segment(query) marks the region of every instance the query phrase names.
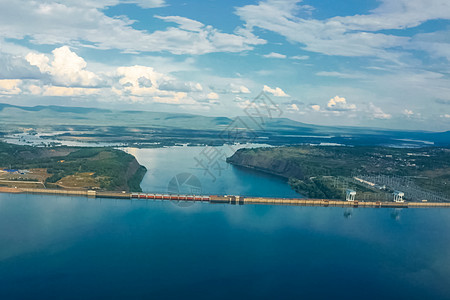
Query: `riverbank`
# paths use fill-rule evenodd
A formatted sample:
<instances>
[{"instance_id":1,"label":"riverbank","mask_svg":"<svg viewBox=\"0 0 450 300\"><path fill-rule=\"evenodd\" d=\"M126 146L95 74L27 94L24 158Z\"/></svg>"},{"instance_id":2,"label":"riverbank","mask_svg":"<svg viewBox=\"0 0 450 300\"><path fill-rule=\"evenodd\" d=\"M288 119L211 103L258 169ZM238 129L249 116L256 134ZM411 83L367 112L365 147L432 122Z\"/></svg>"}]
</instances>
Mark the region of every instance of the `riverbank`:
<instances>
[{"instance_id":1,"label":"riverbank","mask_svg":"<svg viewBox=\"0 0 450 300\"><path fill-rule=\"evenodd\" d=\"M264 197L221 196L203 195L174 195L160 194L136 193L104 191L82 190L52 189L11 188L0 187L0 193L27 194L38 194L68 196L76 196L98 198L109 198L127 200L144 201L155 200L159 201L194 202L202 202L214 204L216 203L236 205L254 204L255 205L273 205L296 206L323 207L345 207L378 208L427 208L446 207L450 208L450 203L424 202L405 202L401 203L382 201L347 201L320 199L292 199Z\"/></svg>"}]
</instances>

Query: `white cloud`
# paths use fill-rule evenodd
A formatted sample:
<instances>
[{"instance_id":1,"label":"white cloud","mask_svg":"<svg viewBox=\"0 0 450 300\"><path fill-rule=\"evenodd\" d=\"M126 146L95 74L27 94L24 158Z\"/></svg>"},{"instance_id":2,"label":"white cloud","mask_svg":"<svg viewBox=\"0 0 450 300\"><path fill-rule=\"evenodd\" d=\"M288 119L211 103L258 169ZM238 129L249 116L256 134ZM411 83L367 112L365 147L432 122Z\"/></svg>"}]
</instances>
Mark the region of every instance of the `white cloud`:
<instances>
[{"instance_id":1,"label":"white cloud","mask_svg":"<svg viewBox=\"0 0 450 300\"><path fill-rule=\"evenodd\" d=\"M2 79L4 80L0 80L0 96L1 94L6 95L16 95L21 93L22 91L19 87L22 82L22 80L16 79Z\"/></svg>"},{"instance_id":2,"label":"white cloud","mask_svg":"<svg viewBox=\"0 0 450 300\"><path fill-rule=\"evenodd\" d=\"M35 95L40 95L42 92L42 88L40 86L32 84L31 84L27 86L27 89L30 94Z\"/></svg>"},{"instance_id":3,"label":"white cloud","mask_svg":"<svg viewBox=\"0 0 450 300\"><path fill-rule=\"evenodd\" d=\"M299 60L308 60L310 57L306 55L302 55L304 56L291 56L290 59Z\"/></svg>"},{"instance_id":4,"label":"white cloud","mask_svg":"<svg viewBox=\"0 0 450 300\"><path fill-rule=\"evenodd\" d=\"M51 86L47 86L44 88L43 95L46 96L60 96L64 97L73 96L77 96L92 95L97 94L100 92L98 89L92 88L75 88L71 87ZM38 92L37 88L34 92Z\"/></svg>"},{"instance_id":5,"label":"white cloud","mask_svg":"<svg viewBox=\"0 0 450 300\"><path fill-rule=\"evenodd\" d=\"M263 56L267 58L272 58L285 59L287 56L283 54L272 52L271 53L264 55Z\"/></svg>"},{"instance_id":6,"label":"white cloud","mask_svg":"<svg viewBox=\"0 0 450 300\"><path fill-rule=\"evenodd\" d=\"M132 3L136 4L141 7L144 8L148 9L149 8L155 8L165 6L166 4L164 0L122 0L119 2L124 3Z\"/></svg>"},{"instance_id":7,"label":"white cloud","mask_svg":"<svg viewBox=\"0 0 450 300\"><path fill-rule=\"evenodd\" d=\"M117 68L116 75L118 79L118 84L112 88L113 92L124 100L128 100L134 102L150 102L179 105L195 105L199 103L191 97L190 93L196 93L203 90L202 85L189 82L184 83L162 73L156 71L151 67L136 65L129 67L121 67ZM142 85L143 80L148 84Z\"/></svg>"},{"instance_id":8,"label":"white cloud","mask_svg":"<svg viewBox=\"0 0 450 300\"><path fill-rule=\"evenodd\" d=\"M0 31L5 38L20 39L28 38L32 44L61 44L102 49L118 49L125 52L155 52L168 51L174 54L200 54L216 52L239 52L252 49L256 46L267 42L258 38L248 30L239 27L234 33L223 33L211 26L185 18L176 16L158 17L168 22L175 22L178 26L152 32L144 30L137 30L132 27L134 21L122 16L110 17L104 14L102 10L108 6L116 5L119 1L104 1L97 3L93 1L68 1L62 2L54 0L45 2L18 0L12 6L10 1L0 0ZM163 1L127 1L147 8L164 5Z\"/></svg>"},{"instance_id":9,"label":"white cloud","mask_svg":"<svg viewBox=\"0 0 450 300\"><path fill-rule=\"evenodd\" d=\"M378 119L391 119L392 117L391 115L384 112L383 111L381 108L376 106L372 103L370 103L369 106L369 112L373 118Z\"/></svg>"},{"instance_id":10,"label":"white cloud","mask_svg":"<svg viewBox=\"0 0 450 300\"><path fill-rule=\"evenodd\" d=\"M204 26L202 23L188 18L177 16L165 16L167 17L161 16L155 16L156 18L169 22L177 23L179 26L179 28L184 30L196 32L201 32Z\"/></svg>"},{"instance_id":11,"label":"white cloud","mask_svg":"<svg viewBox=\"0 0 450 300\"><path fill-rule=\"evenodd\" d=\"M161 73L157 72L152 68L144 66L135 65L130 67L118 67L116 73L119 78L120 90L122 90L121 94L130 94L134 96L139 96L164 94L168 94L171 92L160 92L158 88L161 81L168 81L171 79ZM143 86L139 83L144 79L148 80L150 84Z\"/></svg>"},{"instance_id":12,"label":"white cloud","mask_svg":"<svg viewBox=\"0 0 450 300\"><path fill-rule=\"evenodd\" d=\"M197 102L191 98L186 95L188 94L180 92L176 92L178 93L174 93L166 95L155 96L153 97L153 101L157 103L172 104L180 105L181 104L195 105Z\"/></svg>"},{"instance_id":13,"label":"white cloud","mask_svg":"<svg viewBox=\"0 0 450 300\"><path fill-rule=\"evenodd\" d=\"M414 112L412 110L406 109L403 111L403 114L409 117L414 115Z\"/></svg>"},{"instance_id":14,"label":"white cloud","mask_svg":"<svg viewBox=\"0 0 450 300\"><path fill-rule=\"evenodd\" d=\"M42 73L51 75L55 84L66 86L77 86L90 87L98 85L100 82L100 78L92 72L86 70L87 64L84 59L73 52L66 46L65 46L52 50L53 58L51 62L49 57L43 54L30 53L26 56L26 60L33 66L38 67Z\"/></svg>"},{"instance_id":15,"label":"white cloud","mask_svg":"<svg viewBox=\"0 0 450 300\"><path fill-rule=\"evenodd\" d=\"M311 109L314 111L319 112L321 110L321 106L319 105L311 105Z\"/></svg>"},{"instance_id":16,"label":"white cloud","mask_svg":"<svg viewBox=\"0 0 450 300\"><path fill-rule=\"evenodd\" d=\"M108 7L115 6L122 3L129 4L135 4L142 8L154 8L166 6L165 0L100 0L102 1L94 0L86 0L82 1L76 0L65 0L64 2L67 4L84 6L88 7L99 8L104 8Z\"/></svg>"},{"instance_id":17,"label":"white cloud","mask_svg":"<svg viewBox=\"0 0 450 300\"><path fill-rule=\"evenodd\" d=\"M219 95L216 93L212 92L207 95L207 99L212 100L217 100L219 99Z\"/></svg>"},{"instance_id":18,"label":"white cloud","mask_svg":"<svg viewBox=\"0 0 450 300\"><path fill-rule=\"evenodd\" d=\"M348 79L352 79L361 78L362 76L363 75L357 74L344 73L333 71L330 72L326 71L321 71L316 73L317 76L330 77L334 77Z\"/></svg>"},{"instance_id":19,"label":"white cloud","mask_svg":"<svg viewBox=\"0 0 450 300\"><path fill-rule=\"evenodd\" d=\"M170 80L166 81L162 81L159 85L159 89L164 90L170 91L189 92L199 92L203 91L203 87L200 83L190 82L185 82L177 80Z\"/></svg>"},{"instance_id":20,"label":"white cloud","mask_svg":"<svg viewBox=\"0 0 450 300\"><path fill-rule=\"evenodd\" d=\"M354 104L348 104L345 98L337 96L333 97L335 98L330 99L327 105L327 109L333 111L343 111L356 110L356 105Z\"/></svg>"},{"instance_id":21,"label":"white cloud","mask_svg":"<svg viewBox=\"0 0 450 300\"><path fill-rule=\"evenodd\" d=\"M367 14L341 17L333 17L328 19L300 18L299 14L305 11L305 7L298 5L302 0L265 0L253 5L248 5L237 8L236 13L246 23L247 29L260 28L278 33L293 43L299 43L305 45L304 49L329 55L354 56L374 56L394 60L399 56L393 48L400 47L408 47L410 38L403 36L377 32L383 30L413 28L429 20L443 19L450 20L450 6L448 0L400 0L394 1L382 0L380 6Z\"/></svg>"},{"instance_id":22,"label":"white cloud","mask_svg":"<svg viewBox=\"0 0 450 300\"><path fill-rule=\"evenodd\" d=\"M266 85L264 85L263 91L271 94L277 97L289 97L289 95L284 92L281 88L277 87L274 89L273 89Z\"/></svg>"},{"instance_id":23,"label":"white cloud","mask_svg":"<svg viewBox=\"0 0 450 300\"><path fill-rule=\"evenodd\" d=\"M230 86L231 93L238 94L249 94L252 92L246 86L242 85L238 85L231 83Z\"/></svg>"},{"instance_id":24,"label":"white cloud","mask_svg":"<svg viewBox=\"0 0 450 300\"><path fill-rule=\"evenodd\" d=\"M31 66L24 58L18 55L13 55L6 53L0 52L0 79L33 79L42 77L40 71L35 66ZM0 37L0 41L3 47L3 44Z\"/></svg>"},{"instance_id":25,"label":"white cloud","mask_svg":"<svg viewBox=\"0 0 450 300\"><path fill-rule=\"evenodd\" d=\"M443 114L445 115L441 115L441 117L446 118L450 118L450 114Z\"/></svg>"},{"instance_id":26,"label":"white cloud","mask_svg":"<svg viewBox=\"0 0 450 300\"><path fill-rule=\"evenodd\" d=\"M287 106L287 110L294 111L298 111L300 110L299 107L295 104L291 104Z\"/></svg>"},{"instance_id":27,"label":"white cloud","mask_svg":"<svg viewBox=\"0 0 450 300\"><path fill-rule=\"evenodd\" d=\"M450 35L450 30L442 30L440 31L425 33L418 34L413 37L411 42L409 46L412 49L424 51L428 52L433 58L439 58L443 57L450 61L450 41L449 37Z\"/></svg>"}]
</instances>

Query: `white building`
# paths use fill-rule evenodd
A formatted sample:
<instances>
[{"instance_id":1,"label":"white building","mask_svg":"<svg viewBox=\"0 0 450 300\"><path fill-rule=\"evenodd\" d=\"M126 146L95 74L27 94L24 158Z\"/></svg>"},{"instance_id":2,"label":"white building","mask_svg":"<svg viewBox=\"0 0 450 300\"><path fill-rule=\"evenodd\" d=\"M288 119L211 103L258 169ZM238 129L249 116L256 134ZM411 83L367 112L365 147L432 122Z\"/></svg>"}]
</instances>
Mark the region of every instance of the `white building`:
<instances>
[{"instance_id":1,"label":"white building","mask_svg":"<svg viewBox=\"0 0 450 300\"><path fill-rule=\"evenodd\" d=\"M346 192L346 199L347 201L351 201L351 202L355 201L356 193L356 191L349 189L347 189Z\"/></svg>"},{"instance_id":2,"label":"white building","mask_svg":"<svg viewBox=\"0 0 450 300\"><path fill-rule=\"evenodd\" d=\"M394 202L398 202L401 203L406 201L403 199L404 195L404 193L400 191L395 191L394 194Z\"/></svg>"}]
</instances>

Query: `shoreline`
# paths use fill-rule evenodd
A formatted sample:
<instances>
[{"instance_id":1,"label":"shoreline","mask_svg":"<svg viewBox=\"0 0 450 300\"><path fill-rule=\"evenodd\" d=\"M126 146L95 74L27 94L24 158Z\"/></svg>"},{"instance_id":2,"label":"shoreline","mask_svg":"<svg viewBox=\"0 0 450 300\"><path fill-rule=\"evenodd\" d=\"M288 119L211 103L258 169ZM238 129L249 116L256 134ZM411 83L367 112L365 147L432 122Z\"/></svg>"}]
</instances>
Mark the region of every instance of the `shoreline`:
<instances>
[{"instance_id":1,"label":"shoreline","mask_svg":"<svg viewBox=\"0 0 450 300\"><path fill-rule=\"evenodd\" d=\"M450 202L397 202L375 201L348 201L325 199L307 199L305 198L299 199L253 197L229 196L223 196L175 195L140 193L117 192L111 191L75 190L70 190L18 188L0 187L0 193L19 194L38 194L68 196L82 196L92 198L107 198L127 200L144 201L154 200L180 202L180 201L189 202L199 202L215 204L248 205L248 204L259 205L305 206L310 207L345 207L378 208L450 208Z\"/></svg>"}]
</instances>

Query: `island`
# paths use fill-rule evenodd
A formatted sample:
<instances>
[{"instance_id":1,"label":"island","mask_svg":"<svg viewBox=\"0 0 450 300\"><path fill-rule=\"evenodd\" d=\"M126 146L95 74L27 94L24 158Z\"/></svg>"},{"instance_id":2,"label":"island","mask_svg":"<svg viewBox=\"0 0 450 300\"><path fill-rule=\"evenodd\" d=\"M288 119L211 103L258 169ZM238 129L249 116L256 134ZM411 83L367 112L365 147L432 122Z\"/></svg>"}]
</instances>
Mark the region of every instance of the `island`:
<instances>
[{"instance_id":1,"label":"island","mask_svg":"<svg viewBox=\"0 0 450 300\"><path fill-rule=\"evenodd\" d=\"M400 148L373 146L358 146L354 147L338 146L322 146L303 145L295 146L241 149L227 159L227 163L256 170L285 178L292 188L299 193L311 198L334 199L345 199L347 190L356 191L359 200L391 200L395 191L400 190L405 194L406 200L419 201L448 202L450 198L450 148L440 147L408 148Z\"/></svg>"},{"instance_id":2,"label":"island","mask_svg":"<svg viewBox=\"0 0 450 300\"><path fill-rule=\"evenodd\" d=\"M135 157L120 150L112 148L88 147L37 147L16 145L0 142L0 187L27 188L40 188L84 190L141 192L140 183L146 172L146 168L138 163Z\"/></svg>"}]
</instances>

